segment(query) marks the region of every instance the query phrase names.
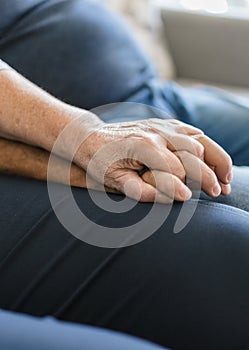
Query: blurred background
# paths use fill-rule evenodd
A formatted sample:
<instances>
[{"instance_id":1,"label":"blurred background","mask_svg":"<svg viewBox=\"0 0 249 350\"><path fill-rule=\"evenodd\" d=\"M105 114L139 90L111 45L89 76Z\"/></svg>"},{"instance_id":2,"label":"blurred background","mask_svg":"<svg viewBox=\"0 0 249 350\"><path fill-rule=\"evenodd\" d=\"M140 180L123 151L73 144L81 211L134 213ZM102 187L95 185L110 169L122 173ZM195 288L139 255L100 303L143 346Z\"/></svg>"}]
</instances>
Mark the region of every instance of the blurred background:
<instances>
[{"instance_id":1,"label":"blurred background","mask_svg":"<svg viewBox=\"0 0 249 350\"><path fill-rule=\"evenodd\" d=\"M154 60L162 79L172 79L183 85L210 84L242 96L249 96L249 0L118 0L105 0L114 10L120 12L147 53Z\"/></svg>"}]
</instances>

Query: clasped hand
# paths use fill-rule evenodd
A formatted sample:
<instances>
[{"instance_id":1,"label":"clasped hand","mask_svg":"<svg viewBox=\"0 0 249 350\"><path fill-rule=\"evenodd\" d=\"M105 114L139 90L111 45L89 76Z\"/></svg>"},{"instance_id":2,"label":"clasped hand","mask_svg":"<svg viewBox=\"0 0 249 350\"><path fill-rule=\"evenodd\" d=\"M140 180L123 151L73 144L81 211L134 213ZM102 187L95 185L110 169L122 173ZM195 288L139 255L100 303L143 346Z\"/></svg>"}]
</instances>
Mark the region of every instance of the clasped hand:
<instances>
[{"instance_id":1,"label":"clasped hand","mask_svg":"<svg viewBox=\"0 0 249 350\"><path fill-rule=\"evenodd\" d=\"M150 119L142 121L111 124L104 124L93 132L84 142L80 150L83 154L84 166L90 176L111 189L121 192L134 199L144 202L153 202L170 203L174 200L185 201L191 198L192 193L187 183L199 184L200 188L209 196L216 197L221 194L226 195L230 193L231 189L230 183L232 179L232 161L228 154L217 144L208 137L204 135L202 131L194 127L175 120Z\"/></svg>"}]
</instances>

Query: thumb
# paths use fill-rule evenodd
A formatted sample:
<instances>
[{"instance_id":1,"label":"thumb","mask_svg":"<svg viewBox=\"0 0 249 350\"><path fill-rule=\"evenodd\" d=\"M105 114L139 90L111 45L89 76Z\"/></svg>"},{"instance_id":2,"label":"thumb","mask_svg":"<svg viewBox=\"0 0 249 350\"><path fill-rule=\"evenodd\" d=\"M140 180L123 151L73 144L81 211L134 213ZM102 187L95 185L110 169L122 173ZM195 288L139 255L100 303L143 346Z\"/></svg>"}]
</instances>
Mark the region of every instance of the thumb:
<instances>
[{"instance_id":1,"label":"thumb","mask_svg":"<svg viewBox=\"0 0 249 350\"><path fill-rule=\"evenodd\" d=\"M142 202L156 202L160 203L169 204L173 202L173 199L165 195L159 191L151 185L143 181L143 179L134 171L127 171L126 175L123 175L119 182L118 189L122 192L127 196L135 200Z\"/></svg>"}]
</instances>

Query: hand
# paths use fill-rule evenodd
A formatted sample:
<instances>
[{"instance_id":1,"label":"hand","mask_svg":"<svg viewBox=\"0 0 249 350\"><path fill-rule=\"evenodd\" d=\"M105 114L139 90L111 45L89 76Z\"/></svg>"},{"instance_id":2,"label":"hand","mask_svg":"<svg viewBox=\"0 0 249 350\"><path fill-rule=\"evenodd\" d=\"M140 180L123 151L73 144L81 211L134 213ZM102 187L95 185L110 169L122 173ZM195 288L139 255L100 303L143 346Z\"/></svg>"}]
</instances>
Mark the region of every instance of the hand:
<instances>
[{"instance_id":1,"label":"hand","mask_svg":"<svg viewBox=\"0 0 249 350\"><path fill-rule=\"evenodd\" d=\"M132 198L145 202L151 202L155 201L166 203L172 202L172 200L185 201L191 197L192 193L185 184L186 177L194 181L200 181L202 189L210 196L215 197L222 193L227 195L230 191L230 183L232 176L232 163L230 158L224 150L206 136L198 129L175 120L148 119L143 121L111 124L106 124L95 130L84 142L78 152L78 156L81 160L81 165L93 178L111 188L121 192Z\"/></svg>"}]
</instances>

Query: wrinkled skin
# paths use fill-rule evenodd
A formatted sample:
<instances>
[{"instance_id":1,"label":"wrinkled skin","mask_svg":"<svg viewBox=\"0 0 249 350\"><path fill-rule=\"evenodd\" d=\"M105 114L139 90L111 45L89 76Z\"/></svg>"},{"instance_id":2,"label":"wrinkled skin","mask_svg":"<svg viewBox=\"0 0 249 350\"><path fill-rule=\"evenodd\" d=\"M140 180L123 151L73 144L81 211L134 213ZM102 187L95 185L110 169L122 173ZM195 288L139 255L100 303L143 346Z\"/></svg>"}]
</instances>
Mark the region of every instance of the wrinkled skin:
<instances>
[{"instance_id":1,"label":"wrinkled skin","mask_svg":"<svg viewBox=\"0 0 249 350\"><path fill-rule=\"evenodd\" d=\"M168 204L174 200L185 201L191 198L192 193L186 185L186 179L199 183L202 190L211 197L216 197L221 194L226 195L231 191L230 183L232 179L232 162L230 157L220 146L203 134L201 130L176 120L149 119L144 121L110 124L104 124L91 133L81 146L79 150L82 161L82 167L86 169L89 175L114 190L124 193L131 198L145 202L151 202L156 201Z\"/></svg>"}]
</instances>

